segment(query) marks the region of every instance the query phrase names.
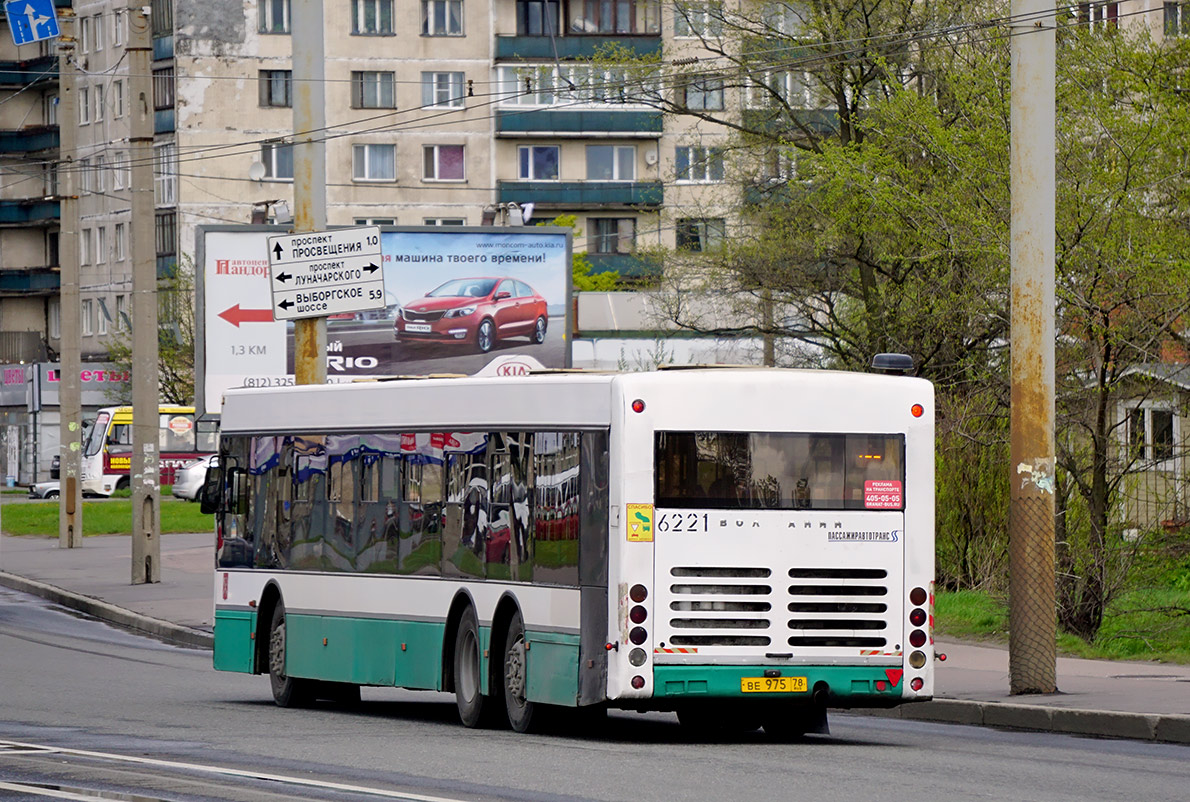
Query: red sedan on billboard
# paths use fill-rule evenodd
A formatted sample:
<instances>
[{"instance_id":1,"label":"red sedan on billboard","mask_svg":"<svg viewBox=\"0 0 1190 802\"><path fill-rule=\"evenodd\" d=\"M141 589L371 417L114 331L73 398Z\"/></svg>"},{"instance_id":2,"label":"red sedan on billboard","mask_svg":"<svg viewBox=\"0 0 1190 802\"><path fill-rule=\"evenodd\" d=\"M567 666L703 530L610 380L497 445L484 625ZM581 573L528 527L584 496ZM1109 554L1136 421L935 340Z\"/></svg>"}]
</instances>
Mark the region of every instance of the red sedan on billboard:
<instances>
[{"instance_id":1,"label":"red sedan on billboard","mask_svg":"<svg viewBox=\"0 0 1190 802\"><path fill-rule=\"evenodd\" d=\"M401 343L426 342L471 344L483 353L489 352L497 341L524 335L537 344L544 342L548 323L546 299L524 282L510 277L476 277L450 280L400 309L394 324L394 338Z\"/></svg>"}]
</instances>

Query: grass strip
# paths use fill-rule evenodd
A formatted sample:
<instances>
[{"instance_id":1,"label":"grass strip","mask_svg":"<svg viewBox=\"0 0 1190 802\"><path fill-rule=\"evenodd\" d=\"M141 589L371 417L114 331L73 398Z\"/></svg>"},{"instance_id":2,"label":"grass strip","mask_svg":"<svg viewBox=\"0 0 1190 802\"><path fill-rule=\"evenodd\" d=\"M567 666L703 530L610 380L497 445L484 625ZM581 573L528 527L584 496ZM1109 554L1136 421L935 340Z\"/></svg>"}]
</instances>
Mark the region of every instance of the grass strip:
<instances>
[{"instance_id":1,"label":"grass strip","mask_svg":"<svg viewBox=\"0 0 1190 802\"><path fill-rule=\"evenodd\" d=\"M0 525L6 535L59 536L59 500L52 500L5 504L0 512ZM110 499L102 501L84 501L82 505L83 529L84 536L119 534L129 534L132 528L131 499ZM202 515L198 504L162 497L160 507L161 529L162 534L176 533L214 531L213 515Z\"/></svg>"}]
</instances>

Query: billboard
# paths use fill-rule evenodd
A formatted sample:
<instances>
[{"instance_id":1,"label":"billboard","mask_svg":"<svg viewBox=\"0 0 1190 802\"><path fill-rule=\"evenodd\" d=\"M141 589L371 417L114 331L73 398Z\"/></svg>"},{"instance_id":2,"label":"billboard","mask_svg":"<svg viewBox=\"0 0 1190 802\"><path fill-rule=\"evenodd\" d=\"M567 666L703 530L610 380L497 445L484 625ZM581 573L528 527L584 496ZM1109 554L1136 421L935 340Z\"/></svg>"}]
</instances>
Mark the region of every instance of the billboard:
<instances>
[{"instance_id":1,"label":"billboard","mask_svg":"<svg viewBox=\"0 0 1190 802\"><path fill-rule=\"evenodd\" d=\"M474 374L498 356L529 355L547 367L570 367L571 229L555 227L418 227L386 227L381 234L385 296L384 308L327 317L327 378L332 383L373 376L443 373ZM233 388L294 384L294 323L273 320L267 238L282 232L274 226L199 226L196 233L198 352L196 356L196 405L202 414L219 414L223 391Z\"/></svg>"}]
</instances>

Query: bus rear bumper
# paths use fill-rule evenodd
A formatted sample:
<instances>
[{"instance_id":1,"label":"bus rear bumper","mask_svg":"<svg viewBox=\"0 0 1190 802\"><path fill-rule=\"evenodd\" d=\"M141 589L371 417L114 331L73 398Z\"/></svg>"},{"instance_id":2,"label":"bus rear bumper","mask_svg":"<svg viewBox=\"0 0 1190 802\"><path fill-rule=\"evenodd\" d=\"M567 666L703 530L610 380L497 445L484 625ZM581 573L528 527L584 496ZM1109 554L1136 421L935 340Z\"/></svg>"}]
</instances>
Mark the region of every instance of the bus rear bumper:
<instances>
[{"instance_id":1,"label":"bus rear bumper","mask_svg":"<svg viewBox=\"0 0 1190 802\"><path fill-rule=\"evenodd\" d=\"M680 666L658 666L654 668L652 704L645 705L657 709L665 709L703 700L722 699L752 700L770 702L779 700L794 704L825 704L831 708L892 707L908 701L916 701L919 695L905 688L906 676L901 668L884 666L808 665L775 667L771 665L741 666L713 666L684 665ZM623 700L633 707L645 700Z\"/></svg>"}]
</instances>

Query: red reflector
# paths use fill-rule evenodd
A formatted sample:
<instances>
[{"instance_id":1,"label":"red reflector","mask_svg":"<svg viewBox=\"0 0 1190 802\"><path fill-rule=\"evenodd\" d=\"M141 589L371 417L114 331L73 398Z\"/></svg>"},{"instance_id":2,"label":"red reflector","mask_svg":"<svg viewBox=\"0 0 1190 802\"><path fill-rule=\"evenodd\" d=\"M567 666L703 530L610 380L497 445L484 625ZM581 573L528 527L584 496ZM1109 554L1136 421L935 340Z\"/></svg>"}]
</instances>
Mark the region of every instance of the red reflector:
<instances>
[{"instance_id":1,"label":"red reflector","mask_svg":"<svg viewBox=\"0 0 1190 802\"><path fill-rule=\"evenodd\" d=\"M882 691L886 690L886 684L884 680L879 680L875 682L875 687L877 691Z\"/></svg>"},{"instance_id":2,"label":"red reflector","mask_svg":"<svg viewBox=\"0 0 1190 802\"><path fill-rule=\"evenodd\" d=\"M924 413L924 407L919 404L914 404L911 408L911 413L913 417L921 417Z\"/></svg>"},{"instance_id":3,"label":"red reflector","mask_svg":"<svg viewBox=\"0 0 1190 802\"><path fill-rule=\"evenodd\" d=\"M886 669L885 673L892 687L896 687L903 677L903 669Z\"/></svg>"},{"instance_id":4,"label":"red reflector","mask_svg":"<svg viewBox=\"0 0 1190 802\"><path fill-rule=\"evenodd\" d=\"M910 633L909 640L912 646L919 648L926 644L927 638L926 633L921 630L914 630Z\"/></svg>"},{"instance_id":5,"label":"red reflector","mask_svg":"<svg viewBox=\"0 0 1190 802\"><path fill-rule=\"evenodd\" d=\"M642 602L647 598L648 594L647 588L641 584L637 584L632 586L629 592L629 598L634 602L638 603Z\"/></svg>"},{"instance_id":6,"label":"red reflector","mask_svg":"<svg viewBox=\"0 0 1190 802\"><path fill-rule=\"evenodd\" d=\"M910 686L913 691L920 691L924 684L923 680L920 678L915 678L910 681Z\"/></svg>"},{"instance_id":7,"label":"red reflector","mask_svg":"<svg viewBox=\"0 0 1190 802\"><path fill-rule=\"evenodd\" d=\"M637 605L630 610L629 619L635 624L641 624L647 619L647 610L643 606Z\"/></svg>"},{"instance_id":8,"label":"red reflector","mask_svg":"<svg viewBox=\"0 0 1190 802\"><path fill-rule=\"evenodd\" d=\"M639 413L643 412L645 408L645 404L642 399L637 399L632 402L631 407L634 412Z\"/></svg>"},{"instance_id":9,"label":"red reflector","mask_svg":"<svg viewBox=\"0 0 1190 802\"><path fill-rule=\"evenodd\" d=\"M637 675L632 678L631 684L634 689L640 689L644 687L645 683L645 679L641 676Z\"/></svg>"},{"instance_id":10,"label":"red reflector","mask_svg":"<svg viewBox=\"0 0 1190 802\"><path fill-rule=\"evenodd\" d=\"M925 605L928 595L925 589L920 587L917 587L912 589L909 595L910 602L915 606Z\"/></svg>"},{"instance_id":11,"label":"red reflector","mask_svg":"<svg viewBox=\"0 0 1190 802\"><path fill-rule=\"evenodd\" d=\"M909 620L912 625L916 627L921 627L926 623L927 615L924 609L920 608L915 608L910 613Z\"/></svg>"}]
</instances>

